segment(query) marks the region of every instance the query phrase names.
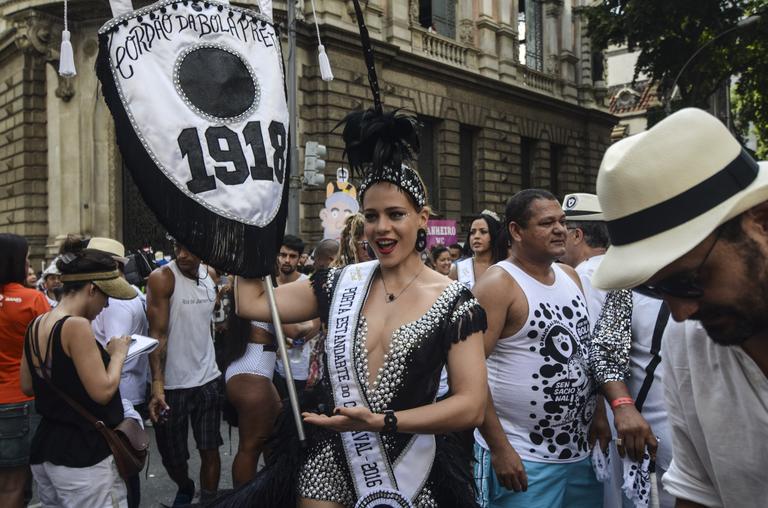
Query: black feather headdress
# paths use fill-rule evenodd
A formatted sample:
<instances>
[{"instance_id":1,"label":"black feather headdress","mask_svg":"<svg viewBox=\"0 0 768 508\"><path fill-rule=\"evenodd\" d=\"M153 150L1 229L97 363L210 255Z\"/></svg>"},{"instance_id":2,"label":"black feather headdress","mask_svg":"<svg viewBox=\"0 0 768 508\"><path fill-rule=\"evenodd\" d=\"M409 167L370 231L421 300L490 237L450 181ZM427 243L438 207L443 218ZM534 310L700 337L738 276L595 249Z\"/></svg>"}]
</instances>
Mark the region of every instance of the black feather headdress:
<instances>
[{"instance_id":1,"label":"black feather headdress","mask_svg":"<svg viewBox=\"0 0 768 508\"><path fill-rule=\"evenodd\" d=\"M381 112L373 108L363 111L355 111L348 114L343 121L344 125L343 136L345 144L345 150L344 154L347 158L351 169L358 172L369 171L380 172L390 166L398 167L413 160L420 148L419 139L417 129L418 123L414 117L400 113L396 110L389 112Z\"/></svg>"},{"instance_id":2,"label":"black feather headdress","mask_svg":"<svg viewBox=\"0 0 768 508\"><path fill-rule=\"evenodd\" d=\"M398 110L385 112L381 101L373 50L360 6L358 0L353 0L358 23L374 106L366 110L352 111L339 123L344 125L342 136L345 143L344 153L352 170L364 179L360 187L359 197L361 201L365 190L375 183L385 181L393 183L409 194L418 207L426 206L426 191L419 175L410 166L420 149L417 120L413 116L402 113Z\"/></svg>"}]
</instances>

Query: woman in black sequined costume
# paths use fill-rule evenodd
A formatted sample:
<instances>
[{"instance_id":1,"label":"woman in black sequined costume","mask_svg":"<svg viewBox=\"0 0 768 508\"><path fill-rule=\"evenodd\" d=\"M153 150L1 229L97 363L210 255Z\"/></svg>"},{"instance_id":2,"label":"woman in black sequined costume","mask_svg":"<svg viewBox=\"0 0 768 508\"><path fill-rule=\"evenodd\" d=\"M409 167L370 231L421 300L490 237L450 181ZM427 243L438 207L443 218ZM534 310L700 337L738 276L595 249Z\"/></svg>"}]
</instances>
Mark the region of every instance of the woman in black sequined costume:
<instances>
[{"instance_id":1,"label":"woman in black sequined costume","mask_svg":"<svg viewBox=\"0 0 768 508\"><path fill-rule=\"evenodd\" d=\"M444 434L474 427L480 423L486 399L486 378L481 335L486 326L485 314L469 290L459 283L424 267L418 252L425 247L425 228L429 213L424 186L418 174L407 166L419 143L412 118L368 110L347 116L344 134L350 166L364 170L360 196L365 223L365 236L379 260L374 263L359 316L349 334L353 370L365 403L353 408L335 408L327 356L323 361L323 377L302 406L309 442L308 450L298 453L285 446L291 422L284 421L281 440L264 470L254 482L220 504L234 506L353 507L360 496L351 476L340 433L352 431L379 432L388 462L394 465L405 452L414 434L436 434L436 451L427 479L411 500L416 508L475 506L471 480L459 447L453 446ZM359 264L317 273L309 282L299 282L275 288L277 304L284 323L300 322L319 317L326 324L332 319L331 302L345 270L354 270ZM237 313L244 318L267 321L271 319L261 281L238 279L236 283ZM447 363L452 396L435 403L440 371ZM397 420L395 432L385 432L384 412L391 409Z\"/></svg>"}]
</instances>

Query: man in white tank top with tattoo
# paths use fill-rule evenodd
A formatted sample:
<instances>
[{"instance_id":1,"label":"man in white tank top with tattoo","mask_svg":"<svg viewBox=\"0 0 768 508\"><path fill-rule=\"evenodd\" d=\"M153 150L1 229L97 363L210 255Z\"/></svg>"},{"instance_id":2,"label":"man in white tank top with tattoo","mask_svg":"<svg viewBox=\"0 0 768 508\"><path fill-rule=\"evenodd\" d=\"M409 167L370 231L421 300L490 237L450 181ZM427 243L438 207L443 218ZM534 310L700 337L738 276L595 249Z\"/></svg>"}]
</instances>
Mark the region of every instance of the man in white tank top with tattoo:
<instances>
[{"instance_id":1,"label":"man in white tank top with tattoo","mask_svg":"<svg viewBox=\"0 0 768 508\"><path fill-rule=\"evenodd\" d=\"M220 433L221 412L220 373L216 364L211 325L217 292L212 276L212 270L201 264L201 260L180 244L175 243L175 260L151 273L148 281L147 308L150 335L159 341L158 348L149 356L152 376L152 397L149 404L149 410L154 426L158 450L169 476L179 487L173 505L190 504L195 492L195 485L188 473L187 463L190 456L187 444L188 428L191 422L196 443L201 457L200 480L201 491L200 502L205 502L216 496L220 473L219 447L223 443Z\"/></svg>"},{"instance_id":2,"label":"man in white tank top with tattoo","mask_svg":"<svg viewBox=\"0 0 768 508\"><path fill-rule=\"evenodd\" d=\"M587 304L578 275L572 268L554 262L565 253L566 218L556 198L545 190L528 189L510 198L506 212L507 227L513 246L511 256L488 269L472 290L488 314L488 328L485 339L490 396L484 423L475 434L475 478L478 488L478 502L482 507L575 508L601 506L603 485L595 478L590 457L595 438L590 428L594 420L601 423L601 441L606 447L610 436L602 406L596 406L594 385L588 366L590 330Z\"/></svg>"}]
</instances>

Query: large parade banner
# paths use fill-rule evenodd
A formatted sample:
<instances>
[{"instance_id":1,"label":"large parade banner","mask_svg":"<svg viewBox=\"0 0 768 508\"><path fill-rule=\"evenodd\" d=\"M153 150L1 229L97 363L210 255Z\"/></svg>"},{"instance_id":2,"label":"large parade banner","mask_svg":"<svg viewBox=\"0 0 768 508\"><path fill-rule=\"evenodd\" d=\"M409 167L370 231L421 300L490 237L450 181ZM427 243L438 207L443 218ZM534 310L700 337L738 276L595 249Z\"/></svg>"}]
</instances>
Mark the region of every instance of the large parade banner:
<instances>
[{"instance_id":1,"label":"large parade banner","mask_svg":"<svg viewBox=\"0 0 768 508\"><path fill-rule=\"evenodd\" d=\"M217 1L166 0L116 17L100 28L97 70L106 101L115 119L117 141L121 154L144 199L169 233L208 263L227 272L253 277L266 275L272 268L285 226L288 187L289 125L282 54L278 35L270 17Z\"/></svg>"}]
</instances>

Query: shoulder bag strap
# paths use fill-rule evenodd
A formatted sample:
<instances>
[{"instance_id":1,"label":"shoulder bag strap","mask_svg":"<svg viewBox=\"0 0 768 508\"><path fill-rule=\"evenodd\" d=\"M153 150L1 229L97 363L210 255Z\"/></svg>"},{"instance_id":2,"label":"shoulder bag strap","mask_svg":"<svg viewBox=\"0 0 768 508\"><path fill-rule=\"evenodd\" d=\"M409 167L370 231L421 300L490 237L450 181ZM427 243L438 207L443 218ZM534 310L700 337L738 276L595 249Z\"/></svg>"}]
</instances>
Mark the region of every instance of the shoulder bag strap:
<instances>
[{"instance_id":1,"label":"shoulder bag strap","mask_svg":"<svg viewBox=\"0 0 768 508\"><path fill-rule=\"evenodd\" d=\"M670 310L666 303L662 301L657 318L652 339L651 349L650 351L652 358L646 368L646 376L639 392L636 398L635 404L638 411L642 412L643 406L654 380L654 373L661 360L660 352L662 337L670 316Z\"/></svg>"},{"instance_id":2,"label":"shoulder bag strap","mask_svg":"<svg viewBox=\"0 0 768 508\"><path fill-rule=\"evenodd\" d=\"M25 334L25 345L24 352L27 363L31 374L35 373L35 368L32 359L33 340L32 339L34 328L34 335L37 336L37 330L39 327L39 321L41 318L41 316L37 316L33 321L27 328Z\"/></svg>"},{"instance_id":3,"label":"shoulder bag strap","mask_svg":"<svg viewBox=\"0 0 768 508\"><path fill-rule=\"evenodd\" d=\"M41 376L53 390L79 414L98 429L105 427L104 423L96 418L80 404L63 391L56 386L52 381L45 361L42 357L37 339L39 327L39 318L36 319L34 333L34 337L30 336L30 341L33 345L35 354L40 364L40 368ZM51 351L53 335L58 327L63 327L63 323L70 316L66 316L53 325L48 338L48 345L45 357L52 355ZM30 368L35 368L29 357Z\"/></svg>"}]
</instances>

